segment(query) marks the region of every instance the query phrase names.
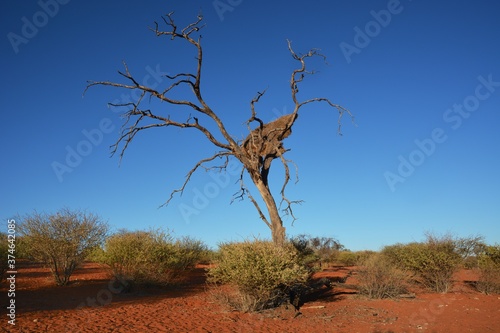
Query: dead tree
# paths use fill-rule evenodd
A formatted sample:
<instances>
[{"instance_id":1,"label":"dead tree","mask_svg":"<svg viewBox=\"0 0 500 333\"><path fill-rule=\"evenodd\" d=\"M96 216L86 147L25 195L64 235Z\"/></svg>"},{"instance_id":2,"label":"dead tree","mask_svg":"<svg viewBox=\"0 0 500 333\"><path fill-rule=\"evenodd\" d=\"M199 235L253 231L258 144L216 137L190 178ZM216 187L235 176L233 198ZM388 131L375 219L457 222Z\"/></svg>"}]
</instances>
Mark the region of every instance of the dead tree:
<instances>
[{"instance_id":1,"label":"dead tree","mask_svg":"<svg viewBox=\"0 0 500 333\"><path fill-rule=\"evenodd\" d=\"M128 108L124 115L125 121L118 139L112 147L112 156L121 148L120 160L128 146L139 132L152 128L163 127L193 128L202 133L218 150L215 154L197 162L187 175L181 187L172 191L165 205L171 201L175 194L182 194L192 176L199 168L214 169L223 172L227 166L230 158L234 158L241 162L240 189L233 199L248 197L257 210L261 218L271 230L273 242L278 245L283 245L285 241L285 229L279 209L295 218L291 206L299 201L290 201L284 193L290 178L290 162L284 156L287 151L283 144L284 139L291 135L293 126L298 117L299 110L305 105L315 102L322 102L338 111L338 130L340 135L340 121L345 112L352 118L350 112L341 106L333 103L328 98L315 98L299 101L297 96L299 86L306 76L315 73L306 69L306 59L313 57L326 58L315 48L304 54L296 54L288 40L288 48L294 60L298 62L297 69L293 70L290 81L291 95L294 106L293 112L268 123L264 123L257 115L255 106L266 91L257 93L250 103L251 117L245 122L251 134L243 140L238 140L229 134L219 114L212 110L203 98L201 90L203 55L200 31L204 26L202 14L198 15L197 20L180 29L173 19L173 12L162 17L166 30L161 30L157 21L151 30L159 37L167 37L172 40L177 38L193 45L197 53L195 71L165 76L170 82L163 90L144 85L134 78L124 61L124 71L117 72L126 80L123 84L109 81L89 81L86 90L93 86L110 86L123 89L136 90L140 93L137 101L123 104L110 104L111 106ZM285 176L281 190L281 200L278 206L270 188L268 180L271 164L276 158L280 161L285 171ZM265 205L265 211L249 192L244 180L246 173L257 189ZM174 120L171 116L173 107L189 107L194 115L186 115L184 120ZM148 98L164 102L166 111L153 111L142 106ZM192 100L178 99L174 96L176 91L183 87L189 87L193 94ZM213 165L213 162L222 158L222 164ZM218 127L216 131L208 129L214 124Z\"/></svg>"}]
</instances>

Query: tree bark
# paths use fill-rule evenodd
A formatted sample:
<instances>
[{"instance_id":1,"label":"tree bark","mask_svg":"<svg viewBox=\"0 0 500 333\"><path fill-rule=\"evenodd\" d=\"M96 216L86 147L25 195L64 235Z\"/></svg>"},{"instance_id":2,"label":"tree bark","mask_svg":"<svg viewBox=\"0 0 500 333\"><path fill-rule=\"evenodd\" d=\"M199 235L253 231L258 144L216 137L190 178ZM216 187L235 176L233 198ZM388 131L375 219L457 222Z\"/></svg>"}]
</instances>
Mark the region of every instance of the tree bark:
<instances>
[{"instance_id":1,"label":"tree bark","mask_svg":"<svg viewBox=\"0 0 500 333\"><path fill-rule=\"evenodd\" d=\"M283 222L279 213L278 207L270 190L268 186L260 177L256 178L252 177L252 179L260 194L265 204L269 214L269 218L268 225L270 227L272 236L273 243L278 246L283 246L286 241L286 229L283 225Z\"/></svg>"}]
</instances>

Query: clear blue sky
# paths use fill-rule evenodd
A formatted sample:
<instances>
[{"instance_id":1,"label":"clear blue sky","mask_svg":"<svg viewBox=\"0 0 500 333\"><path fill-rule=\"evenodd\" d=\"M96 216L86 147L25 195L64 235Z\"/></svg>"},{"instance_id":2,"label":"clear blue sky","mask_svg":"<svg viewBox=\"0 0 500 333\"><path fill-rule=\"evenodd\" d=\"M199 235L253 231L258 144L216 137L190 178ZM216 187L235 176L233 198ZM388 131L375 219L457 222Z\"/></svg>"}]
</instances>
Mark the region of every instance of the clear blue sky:
<instances>
[{"instance_id":1,"label":"clear blue sky","mask_svg":"<svg viewBox=\"0 0 500 333\"><path fill-rule=\"evenodd\" d=\"M63 207L86 209L102 216L113 228L144 229L161 226L174 230L176 236L192 235L212 246L221 241L240 240L253 236L270 237L270 233L249 201L228 204L237 188L235 174L216 180L205 171L195 175L182 197L176 197L167 208L157 209L180 184L194 163L217 150L194 133L174 128L145 132L132 143L120 165L117 157L110 158L109 146L116 141L121 123L119 116L108 109L106 103L131 98L130 92L102 87L93 88L82 98L87 80L120 80L121 61L125 59L137 79L164 86L168 82L157 78L159 72L175 73L192 69L195 53L180 42L157 38L147 29L165 13L175 10L179 26L191 22L202 9L206 25L202 33L205 55L203 90L205 98L238 139L247 135L243 122L249 117L249 103L258 91L269 88L257 107L262 119L270 120L292 109L288 78L295 65L287 50L286 39L291 39L297 52L319 47L328 58L329 66L315 60L310 65L320 73L306 79L300 91L300 98L325 97L350 109L356 118L356 127L345 117L342 138L336 134L337 114L320 103L303 109L292 136L285 141L289 157L299 166L300 182L289 186L288 197L305 201L294 209L299 220L284 219L289 235L304 233L337 238L351 250L378 249L383 245L421 240L425 231L461 235L482 234L489 243L500 242L500 61L500 5L494 1L430 1L426 0L378 1L147 1L141 2L44 0L40 1L3 1L0 6L2 102L0 218L5 221L16 215L39 211L54 212ZM275 167L272 185L278 195L282 172ZM197 212L185 219L179 209L190 206ZM72 172L54 172L55 165L66 165ZM67 159L71 149L86 155ZM196 193L211 196L204 201ZM92 143L85 134L94 134ZM174 114L185 111L169 109Z\"/></svg>"}]
</instances>

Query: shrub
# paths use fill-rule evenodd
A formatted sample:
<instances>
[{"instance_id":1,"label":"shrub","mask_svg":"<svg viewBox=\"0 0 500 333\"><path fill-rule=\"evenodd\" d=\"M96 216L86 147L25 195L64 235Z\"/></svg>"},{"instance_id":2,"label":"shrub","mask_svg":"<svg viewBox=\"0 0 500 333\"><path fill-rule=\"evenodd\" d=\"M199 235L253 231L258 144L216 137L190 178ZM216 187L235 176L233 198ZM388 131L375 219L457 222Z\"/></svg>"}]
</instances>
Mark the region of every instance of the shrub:
<instances>
[{"instance_id":1,"label":"shrub","mask_svg":"<svg viewBox=\"0 0 500 333\"><path fill-rule=\"evenodd\" d=\"M215 261L217 257L217 252L207 247L204 250L200 256L200 257L198 261L199 264L209 265Z\"/></svg>"},{"instance_id":2,"label":"shrub","mask_svg":"<svg viewBox=\"0 0 500 333\"><path fill-rule=\"evenodd\" d=\"M407 276L405 272L395 266L385 255L377 254L372 254L359 263L362 266L358 273L359 289L360 293L369 297L378 299L385 298L393 298L407 292L406 285Z\"/></svg>"},{"instance_id":3,"label":"shrub","mask_svg":"<svg viewBox=\"0 0 500 333\"><path fill-rule=\"evenodd\" d=\"M360 258L358 253L349 251L341 251L337 256L337 262L345 266L355 266L358 262Z\"/></svg>"},{"instance_id":4,"label":"shrub","mask_svg":"<svg viewBox=\"0 0 500 333\"><path fill-rule=\"evenodd\" d=\"M303 264L308 266L312 266L318 262L320 258L315 252L313 248L311 247L310 242L309 236L305 235L299 235L290 239L291 244L293 245L297 252L300 260Z\"/></svg>"},{"instance_id":5,"label":"shrub","mask_svg":"<svg viewBox=\"0 0 500 333\"><path fill-rule=\"evenodd\" d=\"M25 238L19 234L17 234L15 240L16 245L15 249L16 259L26 259L32 261L36 259L31 256L29 252L28 245Z\"/></svg>"},{"instance_id":6,"label":"shrub","mask_svg":"<svg viewBox=\"0 0 500 333\"><path fill-rule=\"evenodd\" d=\"M8 242L8 238L6 234L0 232L0 278L3 282L3 276L6 271L7 271L8 267L8 253L9 255L8 249L9 251Z\"/></svg>"},{"instance_id":7,"label":"shrub","mask_svg":"<svg viewBox=\"0 0 500 333\"><path fill-rule=\"evenodd\" d=\"M364 251L359 251L355 252L357 256L358 259L357 264L364 263L373 256L379 255L378 254L378 253L374 251L368 250L362 250Z\"/></svg>"},{"instance_id":8,"label":"shrub","mask_svg":"<svg viewBox=\"0 0 500 333\"><path fill-rule=\"evenodd\" d=\"M437 238L433 236L427 236L427 241L424 243L397 244L392 246L388 246L383 249L382 253L390 258L390 260L400 268L413 272L421 283L432 290L438 292L447 292L452 284L452 279L453 275L460 265L461 259L460 255L455 250L455 244L449 237Z\"/></svg>"},{"instance_id":9,"label":"shrub","mask_svg":"<svg viewBox=\"0 0 500 333\"><path fill-rule=\"evenodd\" d=\"M94 258L110 266L115 276L121 281L127 281L128 283L166 285L178 283L182 281L185 271L193 268L206 250L205 246L199 241L187 237L177 240L172 237L168 231L156 230L149 231L120 231L107 239L103 251L98 250L93 254Z\"/></svg>"},{"instance_id":10,"label":"shrub","mask_svg":"<svg viewBox=\"0 0 500 333\"><path fill-rule=\"evenodd\" d=\"M208 282L227 284L237 289L236 296L228 300L231 305L242 311L255 311L274 306L281 295L279 291L285 290L297 283L304 283L310 275L309 271L301 264L299 254L292 244L288 244L283 247L279 247L268 241L257 240L252 242L248 241L237 243L225 243L220 245L217 265L208 271Z\"/></svg>"},{"instance_id":11,"label":"shrub","mask_svg":"<svg viewBox=\"0 0 500 333\"><path fill-rule=\"evenodd\" d=\"M462 238L458 238L454 240L455 246L455 251L459 254L462 259L464 268L469 269L477 268L479 255L484 252L486 248L486 244L484 242L484 237L479 235L474 236L470 236Z\"/></svg>"},{"instance_id":12,"label":"shrub","mask_svg":"<svg viewBox=\"0 0 500 333\"><path fill-rule=\"evenodd\" d=\"M493 246L486 246L484 253L481 254L478 259L480 272L480 277L477 284L477 287L479 291L489 294L494 293L500 293L500 245Z\"/></svg>"},{"instance_id":13,"label":"shrub","mask_svg":"<svg viewBox=\"0 0 500 333\"><path fill-rule=\"evenodd\" d=\"M94 248L102 244L106 236L109 227L96 215L79 211L72 211L65 208L54 214L40 214L36 212L21 219L21 223L19 229L26 255L48 266L55 280L56 284L62 286L68 283L73 272L83 261Z\"/></svg>"},{"instance_id":14,"label":"shrub","mask_svg":"<svg viewBox=\"0 0 500 333\"><path fill-rule=\"evenodd\" d=\"M301 259L305 265L312 266L316 265L321 269L321 264L330 262L334 260L339 252L345 248L340 242L333 238L327 237L314 237L304 234L292 237L290 241L297 251L299 252Z\"/></svg>"}]
</instances>

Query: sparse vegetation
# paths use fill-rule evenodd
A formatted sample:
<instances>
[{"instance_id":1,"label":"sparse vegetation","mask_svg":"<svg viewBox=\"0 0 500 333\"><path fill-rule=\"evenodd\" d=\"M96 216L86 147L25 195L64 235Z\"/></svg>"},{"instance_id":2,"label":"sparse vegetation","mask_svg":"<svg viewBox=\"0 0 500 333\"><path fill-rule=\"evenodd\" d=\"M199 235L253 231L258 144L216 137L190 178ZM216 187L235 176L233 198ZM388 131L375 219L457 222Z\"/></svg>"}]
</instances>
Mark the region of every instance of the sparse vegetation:
<instances>
[{"instance_id":1,"label":"sparse vegetation","mask_svg":"<svg viewBox=\"0 0 500 333\"><path fill-rule=\"evenodd\" d=\"M497 245L491 246L487 246L484 251L479 257L480 277L477 286L479 291L489 294L496 293L500 293L500 245Z\"/></svg>"},{"instance_id":2,"label":"sparse vegetation","mask_svg":"<svg viewBox=\"0 0 500 333\"><path fill-rule=\"evenodd\" d=\"M359 291L362 295L366 295L370 298L393 298L399 295L407 292L407 275L405 272L394 265L387 256L380 254L372 254L365 259L360 263L361 267L358 273Z\"/></svg>"},{"instance_id":3,"label":"sparse vegetation","mask_svg":"<svg viewBox=\"0 0 500 333\"><path fill-rule=\"evenodd\" d=\"M35 212L32 214L20 219L21 221L19 228L20 235L23 236L23 251L26 251L25 255L43 263L49 268L54 278L57 285L62 286L68 283L73 272L83 261L95 247L102 244L106 236L108 229L107 224L102 221L100 217L94 214L79 211L75 211L65 208L54 214L43 214Z\"/></svg>"},{"instance_id":4,"label":"sparse vegetation","mask_svg":"<svg viewBox=\"0 0 500 333\"><path fill-rule=\"evenodd\" d=\"M484 237L479 235L475 235L477 236L472 236L454 239L456 252L459 254L462 259L464 268L469 269L478 268L479 266L478 258L485 250L487 245L484 242Z\"/></svg>"},{"instance_id":5,"label":"sparse vegetation","mask_svg":"<svg viewBox=\"0 0 500 333\"><path fill-rule=\"evenodd\" d=\"M360 258L358 253L346 250L347 251L342 251L338 253L336 260L338 263L344 266L356 266Z\"/></svg>"},{"instance_id":6,"label":"sparse vegetation","mask_svg":"<svg viewBox=\"0 0 500 333\"><path fill-rule=\"evenodd\" d=\"M0 233L0 259L1 257L0 264L0 277L3 282L3 276L6 271L7 271L8 265L7 256L8 258L8 248L9 250L7 235L3 233Z\"/></svg>"},{"instance_id":7,"label":"sparse vegetation","mask_svg":"<svg viewBox=\"0 0 500 333\"><path fill-rule=\"evenodd\" d=\"M335 260L339 252L346 248L336 239L329 237L313 237L309 235L301 234L290 239L292 244L299 253L301 260L305 265L319 269L321 270L322 264L328 264Z\"/></svg>"},{"instance_id":8,"label":"sparse vegetation","mask_svg":"<svg viewBox=\"0 0 500 333\"><path fill-rule=\"evenodd\" d=\"M98 251L93 254L101 262L108 264L117 278L121 281L127 281L129 285L138 284L144 284L167 285L181 282L186 271L194 267L206 251L206 246L201 242L190 238L174 239L169 232L157 229L148 231L120 231L107 239L103 251Z\"/></svg>"},{"instance_id":9,"label":"sparse vegetation","mask_svg":"<svg viewBox=\"0 0 500 333\"><path fill-rule=\"evenodd\" d=\"M398 244L385 247L382 252L385 255L396 265L402 269L410 271L414 273L417 281L432 290L438 292L447 292L452 285L452 278L461 263L461 257L456 251L455 244L452 238L448 236L438 237L431 235L427 235L427 241L420 243Z\"/></svg>"},{"instance_id":10,"label":"sparse vegetation","mask_svg":"<svg viewBox=\"0 0 500 333\"><path fill-rule=\"evenodd\" d=\"M240 311L255 311L274 306L282 295L281 291L285 290L295 284L306 282L310 274L309 270L304 267L298 252L292 244L281 247L268 241L256 240L237 243L225 243L220 245L219 253L216 266L208 271L209 282L227 284L235 289L234 295L226 295L226 302Z\"/></svg>"}]
</instances>

